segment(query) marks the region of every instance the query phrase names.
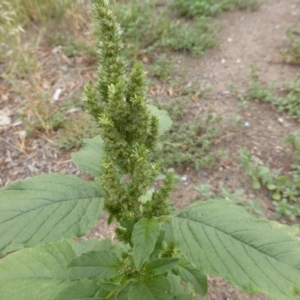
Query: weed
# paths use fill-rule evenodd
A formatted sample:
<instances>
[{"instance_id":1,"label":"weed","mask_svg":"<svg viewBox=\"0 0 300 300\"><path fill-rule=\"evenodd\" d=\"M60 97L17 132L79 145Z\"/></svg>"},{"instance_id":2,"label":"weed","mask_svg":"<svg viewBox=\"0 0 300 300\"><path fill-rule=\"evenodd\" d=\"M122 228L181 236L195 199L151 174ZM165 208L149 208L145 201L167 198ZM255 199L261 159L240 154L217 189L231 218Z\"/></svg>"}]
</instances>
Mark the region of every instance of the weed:
<instances>
[{"instance_id":1,"label":"weed","mask_svg":"<svg viewBox=\"0 0 300 300\"><path fill-rule=\"evenodd\" d=\"M133 0L126 4L119 4L116 6L117 14L123 28L125 38L127 45L127 53L137 56L142 53L148 53L160 48L190 52L196 54L202 54L208 49L214 47L217 43L216 38L216 34L219 28L216 24L204 17L198 19L193 22L187 22L183 19L174 19L170 7L159 1L153 1L141 2Z\"/></svg>"},{"instance_id":2,"label":"weed","mask_svg":"<svg viewBox=\"0 0 300 300\"><path fill-rule=\"evenodd\" d=\"M284 59L287 63L295 64L299 64L300 62L300 30L298 29L289 28L286 32L287 37L289 38L292 44L290 49L281 50L280 53Z\"/></svg>"},{"instance_id":3,"label":"weed","mask_svg":"<svg viewBox=\"0 0 300 300\"><path fill-rule=\"evenodd\" d=\"M25 33L25 31L23 27L23 23L19 19L18 11L14 5L11 2L5 1L0 4L0 63L3 65L4 69L1 77L5 78L9 74L13 74L16 76L21 77L32 72L37 64L32 58L32 50L29 49L28 43L24 43L23 40Z\"/></svg>"},{"instance_id":4,"label":"weed","mask_svg":"<svg viewBox=\"0 0 300 300\"><path fill-rule=\"evenodd\" d=\"M264 211L261 205L258 201L252 199L248 200L244 189L239 189L235 190L232 192L226 187L225 186L221 186L221 193L219 194L213 194L211 191L212 186L208 184L204 185L195 185L194 188L196 190L200 193L201 197L201 200L205 200L209 199L214 198L218 199L223 198L236 204L237 205L241 206L247 210L248 212L254 216L262 216L264 215Z\"/></svg>"},{"instance_id":5,"label":"weed","mask_svg":"<svg viewBox=\"0 0 300 300\"><path fill-rule=\"evenodd\" d=\"M251 63L250 68L250 80L249 84L248 89L245 93L239 92L233 84L230 84L229 87L230 90L237 95L238 99L244 102L248 100L258 100L266 102L270 102L274 101L275 97L274 92L276 87L275 82L273 82L267 87L263 86L260 80L259 74L255 65Z\"/></svg>"},{"instance_id":6,"label":"weed","mask_svg":"<svg viewBox=\"0 0 300 300\"><path fill-rule=\"evenodd\" d=\"M172 173L174 178L174 182L177 183L182 181L182 177L178 174L176 172L173 168L162 168L162 172L159 174L158 175L155 180L158 181L165 180L167 176L168 173Z\"/></svg>"},{"instance_id":7,"label":"weed","mask_svg":"<svg viewBox=\"0 0 300 300\"><path fill-rule=\"evenodd\" d=\"M286 95L283 97L277 98L274 102L274 104L278 106L278 110L281 114L281 112L285 112L290 116L296 118L299 122L300 120L300 100L299 102L300 94L300 73L299 73L294 81L289 83L288 87L285 90Z\"/></svg>"},{"instance_id":8,"label":"weed","mask_svg":"<svg viewBox=\"0 0 300 300\"><path fill-rule=\"evenodd\" d=\"M165 54L161 54L155 62L150 68L150 70L151 74L161 80L165 80L168 79L171 74L173 69L173 65L171 59Z\"/></svg>"},{"instance_id":9,"label":"weed","mask_svg":"<svg viewBox=\"0 0 300 300\"><path fill-rule=\"evenodd\" d=\"M187 97L194 101L200 100L198 99L200 98L206 98L211 91L213 90L213 86L209 84L205 85L202 85L200 81L198 79L190 81L187 82L185 77L182 75L178 75L180 76L175 76L168 81L168 84L170 89L174 95L182 97L186 96Z\"/></svg>"},{"instance_id":10,"label":"weed","mask_svg":"<svg viewBox=\"0 0 300 300\"><path fill-rule=\"evenodd\" d=\"M209 0L173 0L172 3L173 6L180 15L185 16L191 17L204 16L213 16L223 11L229 10L233 10L235 8L257 10L260 6L258 0L223 0L219 1Z\"/></svg>"},{"instance_id":11,"label":"weed","mask_svg":"<svg viewBox=\"0 0 300 300\"><path fill-rule=\"evenodd\" d=\"M178 213L172 207L169 198L173 185L173 176L169 172L159 188L153 192L148 191L160 170L159 164L155 162L154 157L159 135L171 125L166 113L147 106L144 72L141 63L136 63L130 73L126 73L126 63L122 56L123 48L119 26L106 0L95 0L94 5L95 15L99 23L99 35L103 42L99 44L99 80L95 86L86 85L83 97L86 107L99 125L100 135L85 141L85 147L71 157L81 170L90 173L95 181L86 181L72 175L54 174L43 174L24 181L18 181L0 190L0 252L5 255L0 261L0 299L23 300L55 299L62 300L78 298L143 300L150 299L195 299L206 295L208 287L208 275L223 277L233 285L248 293L263 292L275 299L294 299L299 292L299 239L295 238L296 230L267 220L251 218L245 210L227 200L212 200L199 202ZM103 209L109 214L108 223L116 220L116 241L106 240L92 240L77 242L71 238L83 236L99 219Z\"/></svg>"},{"instance_id":12,"label":"weed","mask_svg":"<svg viewBox=\"0 0 300 300\"><path fill-rule=\"evenodd\" d=\"M296 160L292 166L292 169L289 175L284 175L278 170L273 172L267 167L254 162L250 153L245 149L240 149L240 163L244 168L246 173L252 180L252 185L254 189L259 189L263 187L267 188L271 193L277 216L285 215L292 220L299 216L300 198L300 142L300 138L299 134L294 133L286 137L289 144L294 146L294 151L296 158Z\"/></svg>"},{"instance_id":13,"label":"weed","mask_svg":"<svg viewBox=\"0 0 300 300\"><path fill-rule=\"evenodd\" d=\"M221 117L217 116L213 111L209 111L206 116L198 115L192 119L188 112L186 110L186 105L188 105L190 101L185 98L176 99L166 104L159 104L158 107L167 111L170 115L173 121L172 129L162 139L163 164L167 166L181 165L182 166L193 165L196 169L213 166L216 161L216 158L223 154L220 152L214 154L211 150L213 142L221 133L220 127Z\"/></svg>"},{"instance_id":14,"label":"weed","mask_svg":"<svg viewBox=\"0 0 300 300\"><path fill-rule=\"evenodd\" d=\"M241 104L244 108L248 108L248 100L258 100L274 104L276 106L279 113L285 112L290 116L295 118L300 122L300 105L299 101L300 93L300 72L297 76L295 80L289 83L287 87L285 87L284 91L286 95L284 97L280 97L276 96L275 92L276 86L275 82L271 82L266 88L260 81L260 77L255 65L251 65L250 80L248 91L244 93L238 91L234 85L230 83L229 88L233 93L237 95L238 99L241 100Z\"/></svg>"},{"instance_id":15,"label":"weed","mask_svg":"<svg viewBox=\"0 0 300 300\"><path fill-rule=\"evenodd\" d=\"M218 43L216 38L216 34L219 30L220 26L215 23L210 22L206 17L199 17L194 20L192 24L184 22L183 20L180 20L175 23L171 24L168 36L162 40L160 45L172 49L176 51L189 52L193 54L199 55L203 55L207 49L215 47Z\"/></svg>"},{"instance_id":16,"label":"weed","mask_svg":"<svg viewBox=\"0 0 300 300\"><path fill-rule=\"evenodd\" d=\"M72 116L66 119L66 120L63 124L61 129L57 133L55 137L55 146L61 149L65 150L69 150L73 148L77 148L81 146L81 141L87 138L91 138L95 136L99 133L99 129L90 115L84 113L76 117L77 116Z\"/></svg>"}]
</instances>

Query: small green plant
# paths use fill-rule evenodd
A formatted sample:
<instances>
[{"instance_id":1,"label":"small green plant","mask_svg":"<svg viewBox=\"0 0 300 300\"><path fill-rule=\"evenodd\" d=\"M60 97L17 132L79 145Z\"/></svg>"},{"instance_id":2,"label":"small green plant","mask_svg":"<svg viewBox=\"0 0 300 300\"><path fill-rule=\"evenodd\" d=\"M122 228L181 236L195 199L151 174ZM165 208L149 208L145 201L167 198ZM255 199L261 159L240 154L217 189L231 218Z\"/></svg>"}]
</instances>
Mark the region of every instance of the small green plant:
<instances>
[{"instance_id":1,"label":"small green plant","mask_svg":"<svg viewBox=\"0 0 300 300\"><path fill-rule=\"evenodd\" d=\"M99 124L100 135L86 141L85 148L71 156L76 165L93 176L96 181L85 181L74 176L58 174L45 174L20 182L16 182L0 190L0 251L5 256L0 261L0 298L15 300L69 300L73 299L148 300L194 299L207 292L207 274L223 277L233 285L248 293L264 292L276 300L293 300L300 291L300 242L295 236L297 229L266 220L250 217L244 209L226 200L210 200L192 205L179 212L175 212L168 200L173 184L173 175L168 172L164 181L156 191L148 192L161 168L154 158L159 137L171 124L167 114L147 104L144 72L140 63L136 63L130 73L126 73L126 65L122 55L124 50L121 38L121 30L106 0L94 0L94 10L99 26L99 76L96 86L87 85L84 94L87 109ZM109 213L108 222L116 221L116 241L94 239L76 243L72 238L84 235L99 219L103 208Z\"/></svg>"},{"instance_id":2,"label":"small green plant","mask_svg":"<svg viewBox=\"0 0 300 300\"><path fill-rule=\"evenodd\" d=\"M242 102L246 102L248 100L258 100L266 102L273 102L276 97L274 93L276 87L275 82L272 82L269 86L265 87L260 81L260 79L259 74L255 65L251 63L250 68L250 79L249 86L247 91L243 93L237 90L233 84L230 84L229 87L230 90L237 95L237 96Z\"/></svg>"},{"instance_id":3,"label":"small green plant","mask_svg":"<svg viewBox=\"0 0 300 300\"><path fill-rule=\"evenodd\" d=\"M80 56L80 55L84 54L94 59L96 59L96 52L92 47L88 46L82 42L77 40L73 37L70 37L65 40L66 39L60 39L56 41L57 46L58 45L63 46L63 50L64 54L68 57Z\"/></svg>"},{"instance_id":4,"label":"small green plant","mask_svg":"<svg viewBox=\"0 0 300 300\"><path fill-rule=\"evenodd\" d=\"M150 67L151 74L159 79L164 81L165 80L171 75L173 68L172 62L169 57L165 54L161 54L156 61L153 66Z\"/></svg>"},{"instance_id":5,"label":"small green plant","mask_svg":"<svg viewBox=\"0 0 300 300\"><path fill-rule=\"evenodd\" d=\"M289 83L287 88L285 88L285 93L287 94L283 97L277 98L275 103L278 107L278 111L287 113L290 116L296 118L299 122L300 120L300 105L299 101L300 93L300 73L299 73L294 81Z\"/></svg>"},{"instance_id":6,"label":"small green plant","mask_svg":"<svg viewBox=\"0 0 300 300\"><path fill-rule=\"evenodd\" d=\"M299 142L300 138L298 134L292 134L287 137L288 142L295 147L296 162L292 166L292 170L290 176L283 174L279 171L272 171L268 168L253 161L251 154L245 149L241 149L240 154L240 163L244 168L246 173L252 180L252 185L254 189L260 189L261 187L265 187L271 192L275 207L277 217L285 215L294 221L298 215L299 217L300 207L300 159L299 154L300 144Z\"/></svg>"},{"instance_id":7,"label":"small green plant","mask_svg":"<svg viewBox=\"0 0 300 300\"><path fill-rule=\"evenodd\" d=\"M299 122L300 118L300 105L298 100L300 95L300 74L297 75L296 79L288 84L288 87L284 88L285 93L285 97L279 97L275 95L276 86L275 82L271 82L266 88L260 81L260 77L255 65L251 65L250 79L249 87L247 92L243 93L237 90L235 86L232 84L229 85L229 89L234 93L235 93L241 102L242 106L247 107L248 105L248 100L258 100L271 103L277 106L279 113L285 112L290 116L296 118Z\"/></svg>"},{"instance_id":8,"label":"small green plant","mask_svg":"<svg viewBox=\"0 0 300 300\"><path fill-rule=\"evenodd\" d=\"M209 0L172 0L172 4L179 14L183 16L193 17L202 16L213 16L223 11L229 10L233 10L234 8L249 9L256 10L260 7L258 0L223 0L219 1Z\"/></svg>"},{"instance_id":9,"label":"small green plant","mask_svg":"<svg viewBox=\"0 0 300 300\"><path fill-rule=\"evenodd\" d=\"M183 166L192 165L197 169L206 167L210 167L214 165L218 157L222 156L222 152L215 153L211 151L214 141L221 133L220 125L221 118L212 111L208 111L206 115L198 115L192 118L186 108L190 101L185 98L180 98L165 104L158 105L158 107L167 111L173 121L172 129L162 137L162 150L160 154L163 164L167 166L172 166L177 165Z\"/></svg>"},{"instance_id":10,"label":"small green plant","mask_svg":"<svg viewBox=\"0 0 300 300\"><path fill-rule=\"evenodd\" d=\"M99 128L97 128L96 124L90 115L84 113L79 116L70 117L63 122L62 127L57 133L54 140L55 146L60 149L67 150L80 147L82 143L80 142L84 139L91 138L99 134Z\"/></svg>"},{"instance_id":11,"label":"small green plant","mask_svg":"<svg viewBox=\"0 0 300 300\"><path fill-rule=\"evenodd\" d=\"M290 49L285 49L280 51L280 53L284 59L287 63L295 64L299 64L300 62L300 30L298 29L289 28L286 32L287 37L289 38L292 44Z\"/></svg>"},{"instance_id":12,"label":"small green plant","mask_svg":"<svg viewBox=\"0 0 300 300\"><path fill-rule=\"evenodd\" d=\"M251 215L256 216L262 216L264 215L264 211L261 205L258 201L250 199L250 201L245 194L245 190L243 189L238 189L233 191L235 192L231 192L227 187L223 186L221 186L221 193L219 194L213 194L211 191L212 186L207 184L205 185L195 185L194 188L196 190L200 193L201 197L200 200L205 200L213 198L220 199L225 199L234 203L242 207L250 213Z\"/></svg>"},{"instance_id":13,"label":"small green plant","mask_svg":"<svg viewBox=\"0 0 300 300\"><path fill-rule=\"evenodd\" d=\"M192 22L188 22L182 18L175 18L170 6L163 1L152 0L144 2L133 0L128 2L116 4L116 13L123 29L127 53L130 55L138 56L144 53L150 53L157 49L169 49L177 51L184 51L202 55L208 49L214 47L217 43L216 34L219 29L219 26L204 16L196 19Z\"/></svg>"}]
</instances>

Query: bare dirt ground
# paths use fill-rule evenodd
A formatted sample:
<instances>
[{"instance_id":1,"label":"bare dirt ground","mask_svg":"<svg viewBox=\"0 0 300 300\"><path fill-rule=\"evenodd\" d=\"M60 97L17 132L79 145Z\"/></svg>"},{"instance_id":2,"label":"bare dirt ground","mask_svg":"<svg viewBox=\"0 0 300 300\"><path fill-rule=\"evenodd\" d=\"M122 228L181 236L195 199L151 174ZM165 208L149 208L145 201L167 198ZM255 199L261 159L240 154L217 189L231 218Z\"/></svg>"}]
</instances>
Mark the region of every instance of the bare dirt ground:
<instances>
[{"instance_id":1,"label":"bare dirt ground","mask_svg":"<svg viewBox=\"0 0 300 300\"><path fill-rule=\"evenodd\" d=\"M172 199L178 209L182 208L193 201L198 195L194 189L194 184L211 184L216 193L224 183L233 190L240 188L245 189L247 197L261 201L267 217L272 219L274 211L269 195L265 191L251 189L251 182L246 176L237 163L237 157L238 149L246 146L251 152L256 157L271 169L283 168L291 163L293 159L291 152L283 148L282 136L300 129L299 123L283 115L279 115L271 105L251 101L249 109L241 110L238 106L238 101L235 96L228 91L228 83L233 82L238 89L245 90L249 81L249 64L256 64L262 80L267 83L274 79L279 84L294 79L299 70L298 66L284 64L278 50L289 47L290 43L285 34L286 29L293 27L299 28L300 22L300 0L269 0L257 12L243 11L237 11L224 13L217 18L223 23L223 29L220 34L222 41L220 45L206 54L202 59L177 55L179 67L185 70L187 78L199 78L202 84L209 84L213 85L213 90L206 99L202 99L190 108L201 113L209 108L213 108L226 122L226 117L239 114L244 122L250 123L247 128L235 130L229 130L224 124L224 134L215 144L215 148L228 150L228 154L225 159L226 164L220 164L217 168L208 171L178 170L181 175L186 174L187 180L177 185ZM71 162L69 153L60 152L52 146L51 138L38 134L28 140L22 137L22 125L13 122L16 118L18 107L22 106L22 99L15 97L14 91L4 83L0 81L0 110L6 109L10 111L9 116L12 121L10 125L0 126L0 188L14 181L42 173L59 172L78 175L84 177ZM61 78L51 85L54 90L63 82L66 87L64 93L71 93L75 86L80 86L91 75L80 69L75 72L70 65L78 62L52 59L52 63L57 62L56 78ZM246 295L227 285L223 280L211 278L208 299L226 300L269 299L265 296L260 294L252 296ZM110 238L114 237L113 229L108 228L104 219L89 233L88 237ZM44 69L48 66L46 59L42 57ZM56 54L50 54L51 59Z\"/></svg>"}]
</instances>

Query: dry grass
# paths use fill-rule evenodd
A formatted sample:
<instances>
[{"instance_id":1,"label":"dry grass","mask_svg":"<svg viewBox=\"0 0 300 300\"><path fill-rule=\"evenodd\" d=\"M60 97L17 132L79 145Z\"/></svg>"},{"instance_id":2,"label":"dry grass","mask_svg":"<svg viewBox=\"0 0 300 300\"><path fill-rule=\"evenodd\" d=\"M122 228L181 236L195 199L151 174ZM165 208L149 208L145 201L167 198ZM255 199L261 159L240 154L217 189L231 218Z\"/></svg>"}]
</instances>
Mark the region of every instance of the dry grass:
<instances>
[{"instance_id":1,"label":"dry grass","mask_svg":"<svg viewBox=\"0 0 300 300\"><path fill-rule=\"evenodd\" d=\"M25 130L29 133L37 129L48 136L59 127L63 120L64 104L60 101L56 101L53 97L56 92L57 97L61 89L64 98L69 96L71 92L65 84L63 77L76 77L80 68L85 68L93 59L93 39L91 35L91 20L90 1L80 0L29 0L25 1L19 0L13 0L0 3L0 54L1 82L10 88L14 97L21 99L21 105L17 105L15 114L24 124ZM81 86L76 86L76 91L81 90L85 80L81 79ZM75 83L79 81L74 78Z\"/></svg>"}]
</instances>

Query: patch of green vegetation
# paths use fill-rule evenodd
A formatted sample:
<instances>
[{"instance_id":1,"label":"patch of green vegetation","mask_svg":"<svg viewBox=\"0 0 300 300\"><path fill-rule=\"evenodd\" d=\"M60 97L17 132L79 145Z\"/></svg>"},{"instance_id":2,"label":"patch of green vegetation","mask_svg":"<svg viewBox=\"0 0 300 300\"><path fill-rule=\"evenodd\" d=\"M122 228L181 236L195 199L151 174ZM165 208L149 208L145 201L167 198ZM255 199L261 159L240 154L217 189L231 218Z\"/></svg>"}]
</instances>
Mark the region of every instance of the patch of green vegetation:
<instances>
[{"instance_id":1,"label":"patch of green vegetation","mask_svg":"<svg viewBox=\"0 0 300 300\"><path fill-rule=\"evenodd\" d=\"M299 102L300 96L300 73L299 73L294 81L290 82L288 85L285 89L285 93L286 93L285 97L283 97L277 98L275 103L274 104L278 106L278 111L287 113L290 116L296 118L299 122L300 120L300 100Z\"/></svg>"},{"instance_id":2,"label":"patch of green vegetation","mask_svg":"<svg viewBox=\"0 0 300 300\"><path fill-rule=\"evenodd\" d=\"M275 82L271 82L268 86L265 86L261 83L259 74L255 66L256 65L251 65L250 77L250 81L249 86L247 91L243 93L237 90L235 86L232 84L229 85L229 89L236 94L239 99L245 108L248 100L259 100L264 102L268 102L273 104L278 107L278 112L282 113L286 113L290 116L295 118L300 122L300 104L299 100L300 96L300 72L297 76L295 80L291 82L284 88L285 96L281 97L276 96L276 86Z\"/></svg>"},{"instance_id":3,"label":"patch of green vegetation","mask_svg":"<svg viewBox=\"0 0 300 300\"><path fill-rule=\"evenodd\" d=\"M78 116L71 116L63 123L62 127L58 132L55 138L55 146L63 150L69 150L73 148L77 148L81 146L81 141L86 138L91 138L99 134L99 129L91 116L85 113Z\"/></svg>"},{"instance_id":4,"label":"patch of green vegetation","mask_svg":"<svg viewBox=\"0 0 300 300\"><path fill-rule=\"evenodd\" d=\"M246 173L252 180L252 185L254 189L259 189L263 187L269 190L271 193L276 212L276 217L286 216L292 220L295 220L297 216L300 216L300 137L299 133L294 133L287 136L286 139L289 145L293 147L296 160L291 166L291 171L287 174L283 174L281 170L272 171L268 168L253 161L251 154L249 153L247 149L241 149L239 162L244 168Z\"/></svg>"},{"instance_id":5,"label":"patch of green vegetation","mask_svg":"<svg viewBox=\"0 0 300 300\"><path fill-rule=\"evenodd\" d=\"M59 39L59 43L58 41L55 42L59 45L63 46L63 50L64 54L68 57L80 56L84 54L94 59L95 60L97 55L96 51L91 47L85 43L82 42L78 40L71 36L66 39Z\"/></svg>"},{"instance_id":6,"label":"patch of green vegetation","mask_svg":"<svg viewBox=\"0 0 300 300\"><path fill-rule=\"evenodd\" d=\"M228 10L232 10L236 8L245 9L257 10L261 4L256 0L222 0L218 1L212 0L173 0L172 5L180 15L185 16L191 17L204 16L214 16L220 12Z\"/></svg>"},{"instance_id":7,"label":"patch of green vegetation","mask_svg":"<svg viewBox=\"0 0 300 300\"><path fill-rule=\"evenodd\" d=\"M160 55L153 65L149 67L152 76L157 77L158 79L163 81L169 78L173 70L173 63L169 57L165 53Z\"/></svg>"},{"instance_id":8,"label":"patch of green vegetation","mask_svg":"<svg viewBox=\"0 0 300 300\"><path fill-rule=\"evenodd\" d=\"M206 17L197 18L192 21L188 21L183 18L179 18L175 16L170 6L161 1L153 0L145 2L141 1L132 0L127 3L117 3L115 7L117 15L123 29L124 40L126 41L127 49L127 54L136 56L156 50L167 49L178 51L184 51L196 54L202 54L208 49L214 47L217 43L216 33L220 27L216 23Z\"/></svg>"},{"instance_id":9,"label":"patch of green vegetation","mask_svg":"<svg viewBox=\"0 0 300 300\"><path fill-rule=\"evenodd\" d=\"M220 136L221 132L220 124L221 118L212 111L208 111L207 115L199 114L193 117L186 107L190 102L190 100L186 98L179 98L169 102L166 104L156 104L158 108L166 110L169 114L173 122L171 130L162 137L162 147L160 157L164 157L163 161L163 165L168 166L186 166L191 165L195 167L195 169L211 167L215 164L217 158L218 158L225 153L219 152L212 152L213 141Z\"/></svg>"},{"instance_id":10,"label":"patch of green vegetation","mask_svg":"<svg viewBox=\"0 0 300 300\"><path fill-rule=\"evenodd\" d=\"M300 62L300 30L298 29L291 28L286 31L286 34L289 39L290 39L291 43L292 43L290 48L288 49L283 49L279 52L287 63L295 64L299 64Z\"/></svg>"},{"instance_id":11,"label":"patch of green vegetation","mask_svg":"<svg viewBox=\"0 0 300 300\"><path fill-rule=\"evenodd\" d=\"M232 84L229 85L229 89L234 93L236 94L239 99L243 102L245 102L249 100L258 100L266 102L273 102L276 97L274 93L276 88L276 86L275 82L271 82L267 87L261 83L259 74L255 65L251 63L250 68L250 76L249 74L250 80L247 92L242 92L238 91L234 85Z\"/></svg>"},{"instance_id":12,"label":"patch of green vegetation","mask_svg":"<svg viewBox=\"0 0 300 300\"><path fill-rule=\"evenodd\" d=\"M65 120L65 110L61 110L61 108L53 103L50 99L48 93L43 93L40 97L32 98L30 104L31 105L30 109L26 110L21 109L18 113L19 119L23 122L25 131L26 131L26 136L30 136L35 130L43 132L48 135L52 132L57 130L62 127L62 125Z\"/></svg>"},{"instance_id":13,"label":"patch of green vegetation","mask_svg":"<svg viewBox=\"0 0 300 300\"><path fill-rule=\"evenodd\" d=\"M205 185L196 185L195 184L194 189L199 192L201 196L201 200L207 200L213 198L221 199L225 199L245 208L249 213L256 217L264 215L264 211L262 207L260 202L252 199L249 200L246 195L244 189L239 189L235 190L232 192L226 187L225 186L221 186L221 193L219 194L215 194L211 192L211 190L212 186L208 184L203 184ZM196 200L199 199L198 197Z\"/></svg>"}]
</instances>

